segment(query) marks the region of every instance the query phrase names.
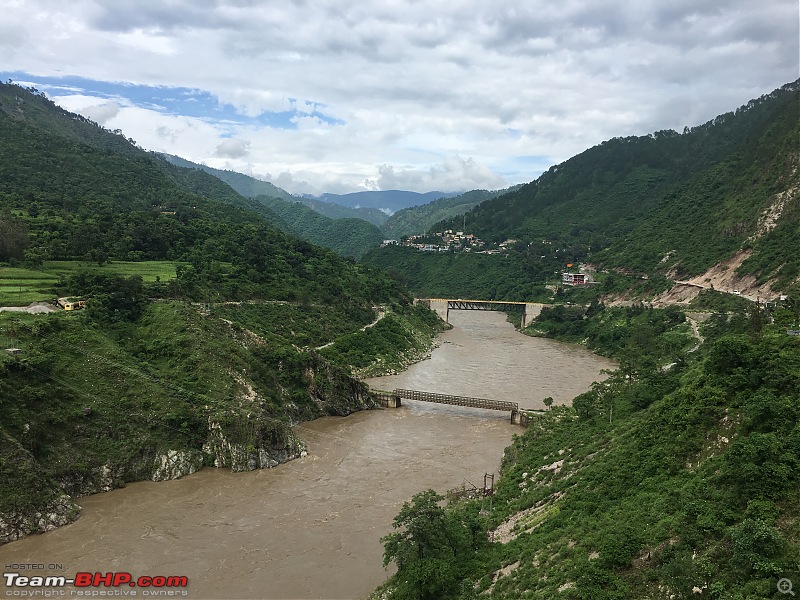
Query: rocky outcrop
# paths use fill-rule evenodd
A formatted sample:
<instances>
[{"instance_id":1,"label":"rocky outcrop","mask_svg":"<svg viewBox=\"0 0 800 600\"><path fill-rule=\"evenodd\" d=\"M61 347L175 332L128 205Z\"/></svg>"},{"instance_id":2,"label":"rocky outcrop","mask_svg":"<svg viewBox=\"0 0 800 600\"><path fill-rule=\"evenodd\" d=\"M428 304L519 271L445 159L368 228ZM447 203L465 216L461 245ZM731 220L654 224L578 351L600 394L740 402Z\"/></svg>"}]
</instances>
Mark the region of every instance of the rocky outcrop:
<instances>
[{"instance_id":1,"label":"rocky outcrop","mask_svg":"<svg viewBox=\"0 0 800 600\"><path fill-rule=\"evenodd\" d=\"M248 471L264 468L271 468L288 461L306 455L305 445L291 430L288 424L275 423L267 430L252 429L250 440L231 440L235 432L226 432L226 428L218 421L209 418L209 436L202 448L207 463L219 468L229 468L235 472Z\"/></svg>"},{"instance_id":2,"label":"rocky outcrop","mask_svg":"<svg viewBox=\"0 0 800 600\"><path fill-rule=\"evenodd\" d=\"M228 374L233 381L232 392L222 401L205 403L179 414L186 422L173 427L169 420L175 416L169 412L154 413L146 426L120 438L109 454L109 446L101 444L87 448L76 442L64 441L65 459L57 464L41 464L26 447L30 440L17 438L36 428L27 427L15 437L0 429L0 544L19 539L29 534L47 531L70 522L78 517L80 509L73 499L122 487L127 483L145 480L159 481L172 480L194 473L204 466L212 466L238 472L274 467L307 454L304 444L293 432L292 425L326 415L346 415L375 406L366 385L314 353L304 357L300 365L278 363L278 377L271 381L253 377L254 368L228 368ZM110 413L79 411L73 425L85 435L98 415L108 418ZM265 343L246 333L248 348L263 348ZM204 414L205 425L188 417L191 412ZM277 360L262 352L260 360ZM286 367L297 369L292 373L282 374ZM159 385L168 386L168 382L157 379ZM84 444L93 437L81 438Z\"/></svg>"},{"instance_id":3,"label":"rocky outcrop","mask_svg":"<svg viewBox=\"0 0 800 600\"><path fill-rule=\"evenodd\" d=\"M161 481L177 479L184 476L191 474L199 470L203 465L203 456L202 452L191 450L169 450L164 454L158 455L154 462L155 469L151 477L151 481Z\"/></svg>"},{"instance_id":4,"label":"rocky outcrop","mask_svg":"<svg viewBox=\"0 0 800 600\"><path fill-rule=\"evenodd\" d=\"M72 522L77 519L80 514L81 508L67 494L62 494L50 502L39 511L31 513L16 512L0 514L0 544L6 543L17 540L34 533L43 533Z\"/></svg>"}]
</instances>

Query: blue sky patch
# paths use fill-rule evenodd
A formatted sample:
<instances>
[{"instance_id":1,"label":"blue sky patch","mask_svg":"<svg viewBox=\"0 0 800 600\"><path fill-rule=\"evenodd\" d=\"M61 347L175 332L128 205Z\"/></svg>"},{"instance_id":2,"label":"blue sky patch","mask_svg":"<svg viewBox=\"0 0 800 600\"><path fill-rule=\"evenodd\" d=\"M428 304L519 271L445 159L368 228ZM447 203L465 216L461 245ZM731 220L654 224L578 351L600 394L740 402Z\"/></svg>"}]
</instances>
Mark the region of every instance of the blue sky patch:
<instances>
[{"instance_id":1,"label":"blue sky patch","mask_svg":"<svg viewBox=\"0 0 800 600\"><path fill-rule=\"evenodd\" d=\"M531 178L535 178L550 167L553 163L553 158L545 155L518 155L504 157L503 163L497 166L494 170L502 176L512 178L519 173L522 172L530 174Z\"/></svg>"},{"instance_id":2,"label":"blue sky patch","mask_svg":"<svg viewBox=\"0 0 800 600\"><path fill-rule=\"evenodd\" d=\"M51 97L77 94L96 97L103 100L115 100L124 99L138 107L167 114L187 116L210 121L220 121L282 129L296 129L295 117L314 117L330 125L343 125L344 121L325 115L323 104L313 103L311 112L294 109L283 111L265 111L256 116L249 116L241 112L232 104L220 102L216 96L204 90L181 87L153 86L118 82L101 81L73 76L58 77L36 76L21 72L10 72L0 71L0 81L12 81L26 86L32 86ZM293 107L299 103L291 97L289 101Z\"/></svg>"}]
</instances>

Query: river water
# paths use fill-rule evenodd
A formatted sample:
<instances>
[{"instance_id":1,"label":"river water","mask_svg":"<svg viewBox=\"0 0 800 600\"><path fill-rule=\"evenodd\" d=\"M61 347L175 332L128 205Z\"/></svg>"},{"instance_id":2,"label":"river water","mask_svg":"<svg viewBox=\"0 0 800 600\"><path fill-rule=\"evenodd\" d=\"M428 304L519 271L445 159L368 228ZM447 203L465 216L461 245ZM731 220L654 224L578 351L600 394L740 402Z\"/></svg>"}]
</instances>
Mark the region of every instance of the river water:
<instances>
[{"instance_id":1,"label":"river water","mask_svg":"<svg viewBox=\"0 0 800 600\"><path fill-rule=\"evenodd\" d=\"M381 537L392 531L391 521L411 495L431 487L440 492L465 484L482 485L484 473L497 473L503 450L521 429L509 423L509 415L493 411L407 402L399 409L361 412L344 418L327 417L297 426L297 434L308 443L308 456L268 470L236 474L210 468L176 481L135 483L118 490L81 499L83 516L72 525L0 547L0 562L8 573L11 564L54 564L62 567L30 574L125 571L135 576L175 575L188 577L187 598L363 598L392 572L383 569ZM611 363L579 347L523 336L515 331L500 312L450 312L454 329L442 334L432 357L395 376L368 380L371 386L384 389L398 387L519 402L522 407L541 408L541 399L551 395L558 404L587 389ZM107 590L142 597L145 589L122 588ZM75 588L66 587L65 597L74 597Z\"/></svg>"}]
</instances>

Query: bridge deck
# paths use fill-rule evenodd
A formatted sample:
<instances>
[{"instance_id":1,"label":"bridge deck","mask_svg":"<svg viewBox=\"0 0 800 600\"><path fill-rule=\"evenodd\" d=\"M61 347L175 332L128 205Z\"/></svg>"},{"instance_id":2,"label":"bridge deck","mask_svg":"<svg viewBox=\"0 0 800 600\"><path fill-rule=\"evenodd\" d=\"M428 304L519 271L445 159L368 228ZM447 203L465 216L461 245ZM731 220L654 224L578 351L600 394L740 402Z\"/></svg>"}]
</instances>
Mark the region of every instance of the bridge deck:
<instances>
[{"instance_id":1,"label":"bridge deck","mask_svg":"<svg viewBox=\"0 0 800 600\"><path fill-rule=\"evenodd\" d=\"M413 390L395 389L394 394L402 398L435 403L454 405L505 411L518 412L518 403L505 401L500 401L478 398L456 396Z\"/></svg>"},{"instance_id":2,"label":"bridge deck","mask_svg":"<svg viewBox=\"0 0 800 600\"><path fill-rule=\"evenodd\" d=\"M496 311L500 310L515 311L521 311L525 312L526 308L526 303L522 302L481 301L468 300L448 300L447 305L448 309L461 310L477 310Z\"/></svg>"},{"instance_id":3,"label":"bridge deck","mask_svg":"<svg viewBox=\"0 0 800 600\"><path fill-rule=\"evenodd\" d=\"M469 299L458 299L436 298L430 298L428 299L423 299L429 302L458 302L473 303L496 304L500 304L523 305L530 304L530 302L516 301L491 300Z\"/></svg>"}]
</instances>

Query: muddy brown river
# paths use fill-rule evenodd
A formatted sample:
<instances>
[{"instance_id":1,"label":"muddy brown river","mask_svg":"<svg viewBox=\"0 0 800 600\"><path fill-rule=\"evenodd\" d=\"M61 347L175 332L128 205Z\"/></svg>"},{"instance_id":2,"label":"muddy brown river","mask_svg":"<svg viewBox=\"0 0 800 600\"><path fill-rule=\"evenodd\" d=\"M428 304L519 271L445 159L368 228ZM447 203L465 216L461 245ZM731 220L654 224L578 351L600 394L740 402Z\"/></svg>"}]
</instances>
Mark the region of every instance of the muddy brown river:
<instances>
[{"instance_id":1,"label":"muddy brown river","mask_svg":"<svg viewBox=\"0 0 800 600\"><path fill-rule=\"evenodd\" d=\"M128 572L135 576L187 576L189 586L170 597L250 599L364 598L392 572L383 569L381 537L392 531L391 521L412 494L430 488L442 492L465 483L482 484L484 472L497 473L504 448L520 430L503 412L408 402L398 409L362 412L343 418L325 418L297 426L297 432L308 444L308 456L272 469L238 474L210 468L176 481L132 483L125 488L81 499L83 516L72 525L0 547L0 562L7 571L16 564L54 565L40 572L10 569L27 575L50 573L72 577L77 572ZM368 380L371 386L384 389L398 387L519 402L522 407L541 408L541 399L549 395L562 404L587 388L614 364L579 347L517 334L500 312L450 312L454 329L441 335L432 357L395 376ZM101 589L119 596L145 597L146 589L125 587ZM19 597L33 588L6 589L0 581L4 597ZM78 590L69 586L52 592L74 598Z\"/></svg>"}]
</instances>

